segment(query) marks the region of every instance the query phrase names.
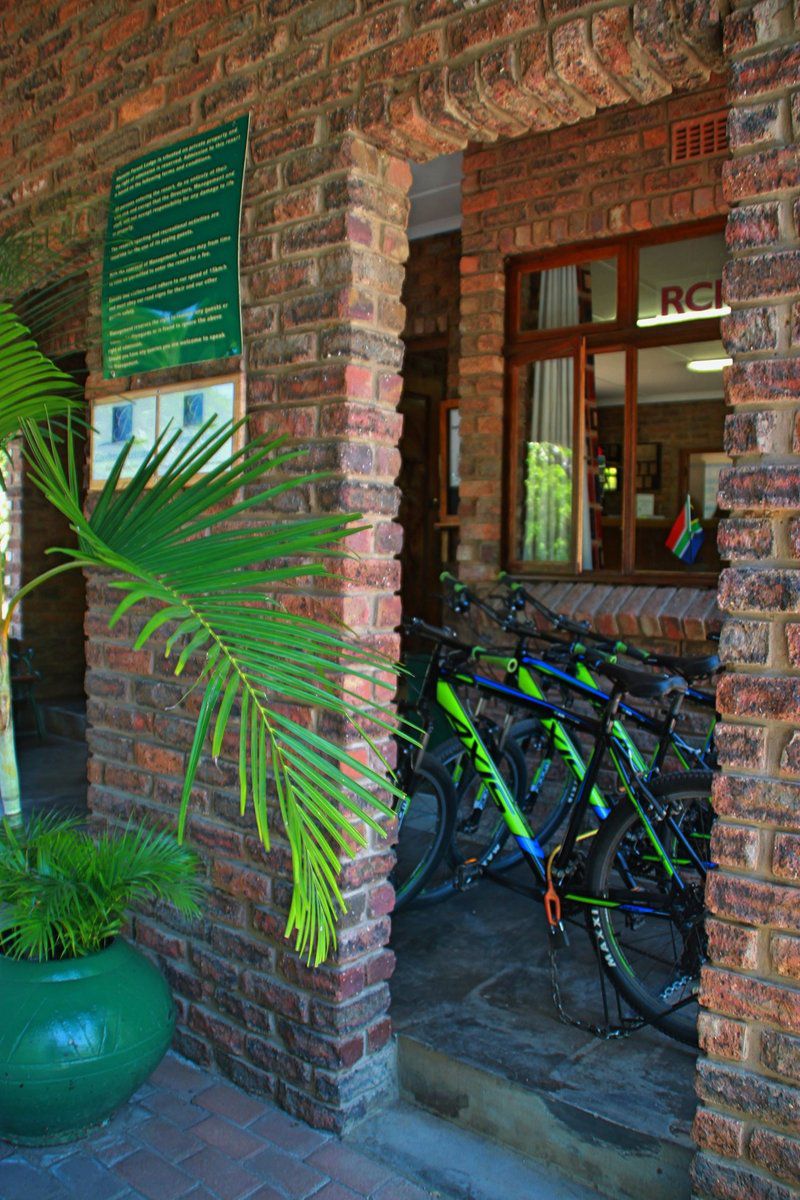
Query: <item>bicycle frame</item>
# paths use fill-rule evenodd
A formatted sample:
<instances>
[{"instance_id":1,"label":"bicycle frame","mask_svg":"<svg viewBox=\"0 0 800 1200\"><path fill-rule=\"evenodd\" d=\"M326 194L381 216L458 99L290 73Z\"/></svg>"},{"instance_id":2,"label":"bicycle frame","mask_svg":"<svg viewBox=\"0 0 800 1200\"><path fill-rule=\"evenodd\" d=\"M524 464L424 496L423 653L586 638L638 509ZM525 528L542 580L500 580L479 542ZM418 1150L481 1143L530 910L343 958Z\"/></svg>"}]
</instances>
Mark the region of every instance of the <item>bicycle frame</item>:
<instances>
[{"instance_id":1,"label":"bicycle frame","mask_svg":"<svg viewBox=\"0 0 800 1200\"><path fill-rule=\"evenodd\" d=\"M665 721L661 721L621 701L619 712L647 732L657 737L658 741L650 763L646 762L624 725L618 720L614 726L614 738L625 745L629 756L636 765L636 770L650 776L662 769L668 751L672 749L685 769L711 769L705 758L708 751L716 722L711 723L702 748L691 747L674 729L677 712L672 712ZM602 690L589 670L579 659L576 663L574 676L561 670L546 660L531 655L521 645L516 660L518 664L516 676L520 690L544 699L544 694L532 672L568 688L597 707L604 707L609 701L609 694ZM696 689L689 689L686 696L706 705L714 705L713 697ZM614 749L612 744L611 753L613 759Z\"/></svg>"},{"instance_id":2,"label":"bicycle frame","mask_svg":"<svg viewBox=\"0 0 800 1200\"><path fill-rule=\"evenodd\" d=\"M605 754L612 740L621 695L612 691L602 721L576 713L543 699L526 695L488 678L459 669L449 676L447 669L439 664L437 653L430 663L436 668L435 698L505 820L538 884L530 894L543 899L548 875L544 851L496 767L468 710L458 695L457 686L464 685L478 689L481 693L507 698L512 694L519 704L543 720L555 721L595 737L595 748L583 776L562 844L555 857L554 870L558 873L569 862ZM704 877L707 869L680 828L648 789L623 743L617 746L625 786L654 850L669 876L681 891L686 887L660 840L647 810L653 813L657 820L666 822L671 834L681 845L689 860ZM645 903L643 895L612 899L586 896L568 890L563 899L583 904L618 908L623 911L647 913L668 918L670 914Z\"/></svg>"}]
</instances>

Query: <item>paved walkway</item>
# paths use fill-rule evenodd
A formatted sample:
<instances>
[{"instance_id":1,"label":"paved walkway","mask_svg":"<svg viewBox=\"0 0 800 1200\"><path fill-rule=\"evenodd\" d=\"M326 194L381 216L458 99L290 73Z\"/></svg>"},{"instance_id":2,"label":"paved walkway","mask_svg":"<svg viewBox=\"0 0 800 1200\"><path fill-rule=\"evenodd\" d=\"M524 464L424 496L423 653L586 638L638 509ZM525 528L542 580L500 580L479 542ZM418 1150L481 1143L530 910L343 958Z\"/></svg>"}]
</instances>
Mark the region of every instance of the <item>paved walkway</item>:
<instances>
[{"instance_id":1,"label":"paved walkway","mask_svg":"<svg viewBox=\"0 0 800 1200\"><path fill-rule=\"evenodd\" d=\"M434 1194L334 1138L293 1120L269 1102L249 1095L170 1054L134 1098L103 1130L80 1142L60 1147L25 1149L0 1142L0 1199L12 1200L307 1200L426 1200Z\"/></svg>"}]
</instances>

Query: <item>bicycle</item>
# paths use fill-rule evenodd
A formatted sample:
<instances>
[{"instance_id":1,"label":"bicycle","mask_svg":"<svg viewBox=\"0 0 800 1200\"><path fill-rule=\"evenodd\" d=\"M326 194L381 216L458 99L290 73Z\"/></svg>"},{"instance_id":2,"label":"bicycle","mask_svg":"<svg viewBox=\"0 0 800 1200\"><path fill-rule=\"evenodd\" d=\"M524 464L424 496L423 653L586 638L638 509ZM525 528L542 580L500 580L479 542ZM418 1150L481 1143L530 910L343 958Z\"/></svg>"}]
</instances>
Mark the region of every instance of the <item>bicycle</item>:
<instances>
[{"instance_id":1,"label":"bicycle","mask_svg":"<svg viewBox=\"0 0 800 1200\"><path fill-rule=\"evenodd\" d=\"M398 759L394 774L394 781L402 796L394 810L397 827L397 840L395 846L395 863L389 877L395 892L395 909L399 910L414 899L423 887L452 837L457 803L452 779L443 765L426 751L427 734L419 744L409 738L398 739Z\"/></svg>"},{"instance_id":2,"label":"bicycle","mask_svg":"<svg viewBox=\"0 0 800 1200\"><path fill-rule=\"evenodd\" d=\"M583 912L605 970L619 994L643 1017L677 1039L691 1044L695 1041L694 992L703 956L703 884L710 865L694 846L695 828L707 820L710 777L705 773L692 772L646 781L623 743L615 741L614 729L623 694L646 700L686 691L686 683L675 677L652 677L599 659L591 665L611 680L612 688L600 719L530 696L519 702L541 719L556 720L569 730L591 736L595 745L578 790L561 843L546 854L524 812L500 774L468 708L458 695L461 686L500 696L509 689L469 668L487 652L463 643L451 632L414 620L410 629L435 643L423 691L432 692L519 847L534 878L533 886L522 885L493 870L491 860L458 863L453 872L453 887L461 890L485 876L544 903L551 945L561 945L565 936L562 912ZM603 820L598 830L580 831L600 769L613 743L627 796ZM586 840L592 843L587 855L583 852Z\"/></svg>"},{"instance_id":3,"label":"bicycle","mask_svg":"<svg viewBox=\"0 0 800 1200\"><path fill-rule=\"evenodd\" d=\"M520 625L516 614L525 603L531 603L555 629L594 643L612 663L619 654L627 654L648 665L665 666L688 681L685 695L676 696L663 720L623 702L619 705L619 715L655 739L655 748L648 763L620 718L614 725L614 741L623 743L637 771L649 778L663 771L668 753L673 752L683 770L711 771L717 766L713 740L715 713L701 746L691 745L676 729L679 709L685 698L714 710L715 696L693 686L691 681L714 672L720 665L716 655L691 658L651 654L617 640L613 642L546 607L519 584L512 584L508 613L500 614L445 571L441 579L451 588L451 595L445 597L459 616L469 612L473 605L516 638L511 671L506 671L506 681L522 693L542 699L554 686L601 711L608 698L585 663L585 646L579 641L565 642L528 625ZM545 845L565 820L587 766L577 745L558 721L531 719L517 722L505 733L525 751L529 779L527 799L522 806L536 815L538 840ZM590 801L597 819L604 819L610 810L606 800L595 790ZM547 652L558 657L556 662L528 651L527 644L532 637L547 643ZM500 821L495 829L503 840L507 831ZM505 859L506 866L519 861L518 853ZM503 668L505 660L499 657L492 661ZM615 745L609 749L615 766Z\"/></svg>"}]
</instances>

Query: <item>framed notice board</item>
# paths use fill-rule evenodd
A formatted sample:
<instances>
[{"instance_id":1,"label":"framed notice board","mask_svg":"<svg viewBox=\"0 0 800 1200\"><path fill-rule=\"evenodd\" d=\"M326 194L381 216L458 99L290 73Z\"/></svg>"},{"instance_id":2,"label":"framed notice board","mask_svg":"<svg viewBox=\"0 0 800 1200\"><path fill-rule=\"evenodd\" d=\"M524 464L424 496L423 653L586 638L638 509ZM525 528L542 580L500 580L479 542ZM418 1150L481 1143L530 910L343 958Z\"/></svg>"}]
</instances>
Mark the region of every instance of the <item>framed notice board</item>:
<instances>
[{"instance_id":1,"label":"framed notice board","mask_svg":"<svg viewBox=\"0 0 800 1200\"><path fill-rule=\"evenodd\" d=\"M102 334L104 375L107 379L241 354L242 344L239 287L239 228L249 115L156 151L116 170L112 183L104 257L102 287Z\"/></svg>"},{"instance_id":2,"label":"framed notice board","mask_svg":"<svg viewBox=\"0 0 800 1200\"><path fill-rule=\"evenodd\" d=\"M240 419L244 411L242 376L238 374L148 389L122 392L94 402L92 415L90 489L97 490L106 482L124 445L133 440L121 478L124 482L133 476L160 434L178 432L179 436L164 463L171 462L206 422L216 416L215 427ZM245 430L242 426L207 464L206 469L210 471L242 444Z\"/></svg>"}]
</instances>

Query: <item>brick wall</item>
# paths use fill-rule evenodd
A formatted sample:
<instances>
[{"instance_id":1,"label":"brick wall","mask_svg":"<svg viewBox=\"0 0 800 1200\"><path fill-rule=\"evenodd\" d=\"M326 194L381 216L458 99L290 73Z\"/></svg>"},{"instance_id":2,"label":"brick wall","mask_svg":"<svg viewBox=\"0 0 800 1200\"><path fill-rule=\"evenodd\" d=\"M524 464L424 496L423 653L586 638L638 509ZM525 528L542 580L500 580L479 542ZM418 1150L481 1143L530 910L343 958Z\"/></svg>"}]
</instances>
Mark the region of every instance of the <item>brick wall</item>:
<instances>
[{"instance_id":1,"label":"brick wall","mask_svg":"<svg viewBox=\"0 0 800 1200\"><path fill-rule=\"evenodd\" d=\"M491 147L472 146L465 155L462 242L460 391L462 422L462 464L460 561L465 579L488 580L499 569L503 486L505 261L514 254L666 226L725 213L721 179L724 154L670 167L670 125L674 120L726 108L725 87L717 80L710 86L638 107L629 104L566 128L503 141ZM719 626L712 593L694 588L615 587L582 584L553 586L548 592L591 619L618 624L630 637L683 640L687 651Z\"/></svg>"},{"instance_id":2,"label":"brick wall","mask_svg":"<svg viewBox=\"0 0 800 1200\"><path fill-rule=\"evenodd\" d=\"M362 510L374 528L359 538L360 559L346 565L343 583L323 597L334 614L390 649L395 643L398 533L394 516L403 310L401 304L409 157L419 160L466 143L560 127L632 98L649 101L683 87L702 87L718 59L718 27L703 7L596 3L576 8L518 0L491 0L467 7L439 0L277 0L267 5L238 0L134 0L127 4L19 0L0 16L0 222L5 229L83 207L85 229L99 241L113 168L156 146L249 111L253 116L241 247L248 408L254 430L279 429L312 447L312 462L332 469L334 477L301 497L311 511ZM265 862L231 796L232 764L208 762L200 770L192 830L208 861L209 907L202 921L185 927L161 909L136 920L136 934L166 968L180 1005L179 1047L319 1124L340 1128L392 1087L388 1046L388 861L385 846L372 846L346 869L348 904L338 954L323 970L310 971L281 939L289 878L281 837ZM108 591L100 579L90 582L87 620L91 722L91 802L96 814L111 821L142 810L159 820L172 820L184 759L189 711L148 651L133 653L123 631L107 634ZM483 309L468 328L472 396L479 395L478 374L494 388L502 299L486 291L480 250L464 291ZM85 262L94 291L85 336L91 396L104 392L99 359L98 255ZM239 367L229 360L180 373L187 377ZM157 382L151 377L117 381L115 387Z\"/></svg>"},{"instance_id":3,"label":"brick wall","mask_svg":"<svg viewBox=\"0 0 800 1200\"><path fill-rule=\"evenodd\" d=\"M715 788L716 825L712 853L722 866L707 886L711 961L703 980L701 1038L707 1056L699 1062L697 1087L701 1101L694 1132L702 1148L693 1171L698 1197L748 1196L756 1200L783 1200L800 1192L800 1126L796 1112L800 1079L800 774L799 737L800 701L798 528L800 524L800 442L797 419L800 394L800 183L800 55L797 6L779 1L736 10L726 20L726 43L731 62L731 160L724 168L724 192L731 209L726 235L732 256L725 273L725 294L734 311L724 321L724 340L735 361L727 373L727 448L736 460L721 482L721 504L732 511L721 532L721 551L733 563L720 579L720 604L727 615L721 645L731 670L719 688L721 760L725 769Z\"/></svg>"}]
</instances>

